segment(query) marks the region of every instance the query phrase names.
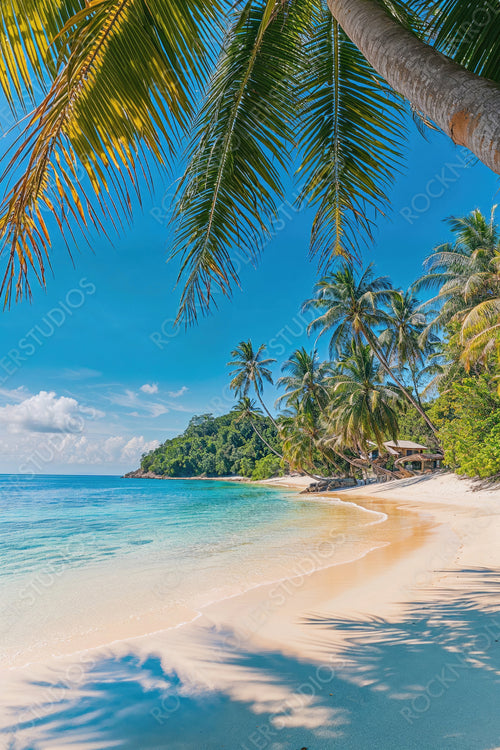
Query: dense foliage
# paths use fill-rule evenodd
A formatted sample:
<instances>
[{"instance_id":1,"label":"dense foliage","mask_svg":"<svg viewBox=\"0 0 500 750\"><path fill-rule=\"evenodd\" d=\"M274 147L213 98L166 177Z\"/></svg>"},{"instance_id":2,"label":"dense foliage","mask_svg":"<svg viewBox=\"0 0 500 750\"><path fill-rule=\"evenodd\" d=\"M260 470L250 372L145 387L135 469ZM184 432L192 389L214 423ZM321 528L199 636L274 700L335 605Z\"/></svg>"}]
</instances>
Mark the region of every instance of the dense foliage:
<instances>
[{"instance_id":1,"label":"dense foliage","mask_svg":"<svg viewBox=\"0 0 500 750\"><path fill-rule=\"evenodd\" d=\"M274 456L251 427L249 420L240 420L236 411L216 418L211 414L205 414L193 417L183 434L167 441L143 457L140 469L164 476L176 477L241 475L249 477L265 478L282 472L282 465L278 457ZM269 418L256 417L261 434L269 444L279 449L279 442L276 429Z\"/></svg>"},{"instance_id":2,"label":"dense foliage","mask_svg":"<svg viewBox=\"0 0 500 750\"><path fill-rule=\"evenodd\" d=\"M432 409L435 418L440 427L439 433L445 453L447 465L459 474L483 478L500 475L500 397L489 376L485 374L478 377L467 377L452 384L448 390L437 400Z\"/></svg>"}]
</instances>

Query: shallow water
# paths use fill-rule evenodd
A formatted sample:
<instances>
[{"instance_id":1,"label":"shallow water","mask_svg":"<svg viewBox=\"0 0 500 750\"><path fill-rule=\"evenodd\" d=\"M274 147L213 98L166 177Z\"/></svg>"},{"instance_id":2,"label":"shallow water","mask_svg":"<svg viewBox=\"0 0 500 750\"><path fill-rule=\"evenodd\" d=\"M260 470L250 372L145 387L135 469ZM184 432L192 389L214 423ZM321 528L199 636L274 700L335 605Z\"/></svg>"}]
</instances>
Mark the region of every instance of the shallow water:
<instances>
[{"instance_id":1,"label":"shallow water","mask_svg":"<svg viewBox=\"0 0 500 750\"><path fill-rule=\"evenodd\" d=\"M369 549L367 528L385 517L348 503L307 501L294 492L261 486L217 481L170 480L127 480L116 477L66 476L15 477L0 476L0 659L4 665L21 665L49 654L59 654L153 631L179 626L196 618L204 606L263 584L306 573L363 555Z\"/></svg>"}]
</instances>

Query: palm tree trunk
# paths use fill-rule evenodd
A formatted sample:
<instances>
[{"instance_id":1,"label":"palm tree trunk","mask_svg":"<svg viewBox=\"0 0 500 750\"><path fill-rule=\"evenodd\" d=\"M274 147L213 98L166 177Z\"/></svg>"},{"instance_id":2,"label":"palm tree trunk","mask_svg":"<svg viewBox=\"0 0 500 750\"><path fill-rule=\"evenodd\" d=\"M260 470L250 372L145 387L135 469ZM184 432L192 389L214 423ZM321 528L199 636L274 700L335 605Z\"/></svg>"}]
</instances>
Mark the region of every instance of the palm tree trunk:
<instances>
[{"instance_id":1,"label":"palm tree trunk","mask_svg":"<svg viewBox=\"0 0 500 750\"><path fill-rule=\"evenodd\" d=\"M283 455L279 454L268 442L259 431L252 420L250 420L251 425L253 429L263 443L267 446L269 450L281 459L284 460L284 459Z\"/></svg>"},{"instance_id":2,"label":"palm tree trunk","mask_svg":"<svg viewBox=\"0 0 500 750\"><path fill-rule=\"evenodd\" d=\"M410 366L410 370L414 389L415 393L415 397L418 403L422 410L424 410L423 404L420 395L418 388L418 385L416 377L415 372L412 366ZM436 448L438 452L442 450L437 434L433 431L433 436Z\"/></svg>"},{"instance_id":3,"label":"palm tree trunk","mask_svg":"<svg viewBox=\"0 0 500 750\"><path fill-rule=\"evenodd\" d=\"M267 415L271 420L275 427L278 429L278 425L266 406L257 388L255 388L255 391L258 399L263 409Z\"/></svg>"},{"instance_id":4,"label":"palm tree trunk","mask_svg":"<svg viewBox=\"0 0 500 750\"><path fill-rule=\"evenodd\" d=\"M350 459L337 449L330 445L328 446L332 453L346 462L351 466L358 468ZM318 403L318 407L322 416L327 423L328 421L328 417L325 408ZM327 456L321 449L318 443L318 447L325 457L333 463L332 459Z\"/></svg>"},{"instance_id":5,"label":"palm tree trunk","mask_svg":"<svg viewBox=\"0 0 500 750\"><path fill-rule=\"evenodd\" d=\"M437 441L437 429L423 408L411 394L403 384L395 375L386 358L375 342L374 337L363 325L361 329L366 340L384 370L394 382L428 425Z\"/></svg>"},{"instance_id":6,"label":"palm tree trunk","mask_svg":"<svg viewBox=\"0 0 500 750\"><path fill-rule=\"evenodd\" d=\"M415 372L411 364L409 369L410 369L413 386L414 387L415 397L420 407L423 409L423 406L419 392L415 374Z\"/></svg>"},{"instance_id":7,"label":"palm tree trunk","mask_svg":"<svg viewBox=\"0 0 500 750\"><path fill-rule=\"evenodd\" d=\"M471 73L435 50L398 24L376 0L328 0L329 9L346 34L378 73L385 79L392 88L410 102L414 108L442 129L457 144L466 146L485 164L496 173L500 173L500 87L496 84Z\"/></svg>"},{"instance_id":8,"label":"palm tree trunk","mask_svg":"<svg viewBox=\"0 0 500 750\"><path fill-rule=\"evenodd\" d=\"M351 466L356 468L360 468L356 464L343 453L337 449L330 445L329 448L334 454L346 462ZM319 406L320 411L325 421L328 421L328 417L324 408L325 407Z\"/></svg>"}]
</instances>

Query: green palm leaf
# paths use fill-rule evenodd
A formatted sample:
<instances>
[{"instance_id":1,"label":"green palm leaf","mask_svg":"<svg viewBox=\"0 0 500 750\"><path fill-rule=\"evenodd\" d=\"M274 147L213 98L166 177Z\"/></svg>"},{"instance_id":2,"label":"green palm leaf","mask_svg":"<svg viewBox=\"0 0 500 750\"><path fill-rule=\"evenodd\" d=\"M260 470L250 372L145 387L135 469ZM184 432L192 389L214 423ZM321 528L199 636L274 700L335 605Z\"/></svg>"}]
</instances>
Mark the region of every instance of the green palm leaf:
<instances>
[{"instance_id":1,"label":"green palm leaf","mask_svg":"<svg viewBox=\"0 0 500 750\"><path fill-rule=\"evenodd\" d=\"M45 257L50 247L50 236L45 217L53 213L60 230L71 234L74 225L84 230L90 224L104 231L102 220L106 216L114 225L131 215L130 189L139 191L139 179L150 180L145 153L153 155L158 163L166 160L165 150L174 149L173 130L187 127L192 108L192 83L205 75L207 39L218 8L215 2L208 7L202 0L94 0L85 2L60 3L13 0L1 6L2 20L12 31L2 42L1 82L11 102L29 86L30 66L34 67L42 81L54 76L42 100L28 119L19 144L13 147L4 177L14 177L20 168L22 175L8 191L0 208L1 251L9 253L2 290L8 302L15 282L18 295L30 292L28 272L30 267L43 282ZM25 21L32 29L20 47L13 27L13 18L21 30Z\"/></svg>"},{"instance_id":2,"label":"green palm leaf","mask_svg":"<svg viewBox=\"0 0 500 750\"><path fill-rule=\"evenodd\" d=\"M35 91L37 86L46 91L48 80L56 78L60 56L69 53L66 34L62 33L71 18L86 7L85 0L8 0L1 4L2 34L0 49L0 81L4 92L13 110L19 105L24 109L26 96L34 103L36 96Z\"/></svg>"},{"instance_id":3,"label":"green palm leaf","mask_svg":"<svg viewBox=\"0 0 500 750\"><path fill-rule=\"evenodd\" d=\"M277 213L277 202L283 194L280 170L289 166L285 144L292 141L296 104L289 91L301 61L300 40L308 10L308 1L280 2L273 0L250 0L233 21L206 98L197 120L187 170L183 178L177 212L179 222L171 257L182 256L180 276L186 279L178 317L191 322L197 317L199 307L205 312L216 291L229 295L232 284L238 282L238 272L229 250L236 245L245 257L254 263L262 247L264 237Z\"/></svg>"},{"instance_id":4,"label":"green palm leaf","mask_svg":"<svg viewBox=\"0 0 500 750\"><path fill-rule=\"evenodd\" d=\"M400 156L405 136L402 114L402 104L387 85L375 72L340 28L327 9L322 9L311 39L305 46L306 62L299 88L302 110L299 143L302 159L298 172L303 181L298 205L309 203L318 206L312 229L311 252L319 255L320 263L325 267L333 257L339 255L349 258L357 254L360 238L370 238L374 218L388 206L387 190L400 164Z\"/></svg>"},{"instance_id":5,"label":"green palm leaf","mask_svg":"<svg viewBox=\"0 0 500 750\"><path fill-rule=\"evenodd\" d=\"M398 409L401 404L402 392L394 386L384 383L384 374L370 350L369 345L361 345L353 340L349 349L340 362L341 372L332 379L332 400L329 417L331 429L337 434L339 443L361 453L366 453L370 450L369 442L374 441L380 449L388 437L397 441L398 429Z\"/></svg>"},{"instance_id":6,"label":"green palm leaf","mask_svg":"<svg viewBox=\"0 0 500 750\"><path fill-rule=\"evenodd\" d=\"M427 0L417 0L414 4L426 22L425 27L427 40L439 50L469 70L486 78L500 82L500 16L497 5L491 0L435 0L431 3Z\"/></svg>"}]
</instances>

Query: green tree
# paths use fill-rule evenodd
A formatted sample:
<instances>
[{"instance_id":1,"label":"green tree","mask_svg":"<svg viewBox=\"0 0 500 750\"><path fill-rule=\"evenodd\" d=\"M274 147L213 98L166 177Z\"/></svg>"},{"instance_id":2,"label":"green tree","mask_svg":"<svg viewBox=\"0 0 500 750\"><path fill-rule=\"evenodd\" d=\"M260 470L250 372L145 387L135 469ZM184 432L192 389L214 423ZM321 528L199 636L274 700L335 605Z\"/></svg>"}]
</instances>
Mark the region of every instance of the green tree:
<instances>
[{"instance_id":1,"label":"green tree","mask_svg":"<svg viewBox=\"0 0 500 750\"><path fill-rule=\"evenodd\" d=\"M422 340L422 334L426 327L426 316L412 289L405 291L394 291L388 302L388 320L387 327L379 337L380 343L387 348L387 360L401 375L402 379L408 372L413 394L422 411L425 409L421 397L421 383L427 376L427 369L428 357L434 353L439 342L438 336L431 333Z\"/></svg>"},{"instance_id":2,"label":"green tree","mask_svg":"<svg viewBox=\"0 0 500 750\"><path fill-rule=\"evenodd\" d=\"M323 436L319 426L317 417L311 409L302 409L298 403L290 406L280 418L280 435L282 442L284 457L292 469L305 473L315 479L321 479L329 476L338 469L338 463L332 459L332 450L328 452L322 444Z\"/></svg>"},{"instance_id":3,"label":"green tree","mask_svg":"<svg viewBox=\"0 0 500 750\"><path fill-rule=\"evenodd\" d=\"M500 398L493 385L491 378L486 373L476 377L468 377L461 381L453 383L444 395L440 397L432 407L436 421L440 428L440 436L445 452L445 463L459 474L464 474L468 476L485 478L500 474Z\"/></svg>"},{"instance_id":4,"label":"green tree","mask_svg":"<svg viewBox=\"0 0 500 750\"><path fill-rule=\"evenodd\" d=\"M375 277L371 265L357 276L351 265L344 264L341 269L322 279L316 286L316 295L304 303L304 308L320 312L317 318L310 323L309 331L319 331L319 336L330 333L330 355L340 352L353 341L358 345L364 340L370 347L385 373L397 386L401 392L427 423L434 434L436 430L425 409L404 385L389 362L386 348L378 336L378 330L390 325L391 318L384 308L396 294L388 277Z\"/></svg>"},{"instance_id":5,"label":"green tree","mask_svg":"<svg viewBox=\"0 0 500 750\"><path fill-rule=\"evenodd\" d=\"M437 288L437 294L427 302L427 306L439 305L439 312L424 330L424 339L434 330L446 327L455 334L461 360L467 368L477 363L486 360L491 351L497 350L500 354L500 234L494 219L494 208L489 220L477 209L467 216L449 218L448 224L454 236L454 242L442 244L434 249L424 262L425 273L414 285L417 290Z\"/></svg>"},{"instance_id":6,"label":"green tree","mask_svg":"<svg viewBox=\"0 0 500 750\"><path fill-rule=\"evenodd\" d=\"M264 381L273 384L272 374L268 366L277 360L269 358L262 358L265 351L265 345L261 345L258 349L254 350L251 340L241 342L231 353L233 360L229 362L228 366L233 368L230 373L231 378L230 388L235 391L238 397L246 397L252 388L263 409L277 428L277 423L267 408L262 398Z\"/></svg>"},{"instance_id":7,"label":"green tree","mask_svg":"<svg viewBox=\"0 0 500 750\"><path fill-rule=\"evenodd\" d=\"M255 404L248 396L244 396L240 400L233 408L233 412L237 414L237 422L244 420L248 420L248 421L259 438L268 448L276 456L282 460L283 456L275 450L258 429L256 422L262 416L262 412L258 410Z\"/></svg>"},{"instance_id":8,"label":"green tree","mask_svg":"<svg viewBox=\"0 0 500 750\"><path fill-rule=\"evenodd\" d=\"M383 442L389 438L397 441L398 429L398 409L402 396L400 390L384 382L385 374L382 367L378 364L368 344L364 345L353 340L349 351L340 361L340 373L334 376L332 392L333 398L329 411L329 423L338 446L350 448L365 457L370 452L370 441L374 442L379 448L383 448Z\"/></svg>"},{"instance_id":9,"label":"green tree","mask_svg":"<svg viewBox=\"0 0 500 750\"><path fill-rule=\"evenodd\" d=\"M183 434L167 441L142 458L141 467L144 471L151 471L159 475L174 477L207 476L222 476L240 474L251 476L259 460L280 450L280 442L275 426L267 417L259 417L259 436L248 421L239 419L236 412L217 417L207 414L194 416Z\"/></svg>"},{"instance_id":10,"label":"green tree","mask_svg":"<svg viewBox=\"0 0 500 750\"><path fill-rule=\"evenodd\" d=\"M252 480L256 481L270 478L282 474L284 469L284 463L275 456L269 455L257 461L251 476Z\"/></svg>"},{"instance_id":11,"label":"green tree","mask_svg":"<svg viewBox=\"0 0 500 750\"><path fill-rule=\"evenodd\" d=\"M323 411L328 401L328 379L332 373L332 369L330 363L320 361L316 349L309 353L303 347L294 351L288 360L284 362L281 369L285 374L277 380L277 387L285 387L285 392L277 400L277 404L284 402L288 406L298 403L301 410L314 410L319 413Z\"/></svg>"}]
</instances>

